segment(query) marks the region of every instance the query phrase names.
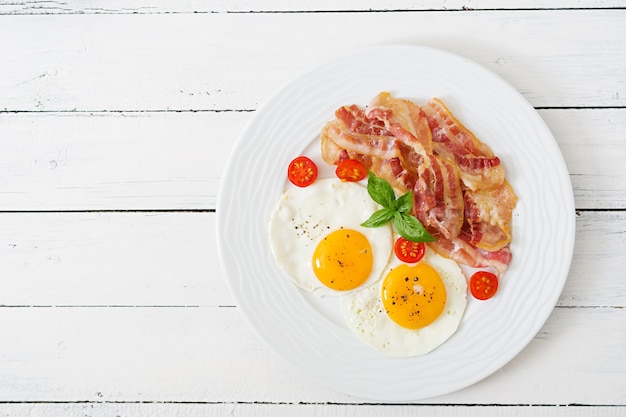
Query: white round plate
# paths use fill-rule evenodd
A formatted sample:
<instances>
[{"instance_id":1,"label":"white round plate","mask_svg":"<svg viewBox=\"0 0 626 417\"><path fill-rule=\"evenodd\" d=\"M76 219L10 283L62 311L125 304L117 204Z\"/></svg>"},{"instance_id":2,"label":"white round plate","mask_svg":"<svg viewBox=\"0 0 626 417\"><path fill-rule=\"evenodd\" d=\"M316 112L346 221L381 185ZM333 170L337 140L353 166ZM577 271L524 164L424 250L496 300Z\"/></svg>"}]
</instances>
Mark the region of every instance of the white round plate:
<instances>
[{"instance_id":1,"label":"white round plate","mask_svg":"<svg viewBox=\"0 0 626 417\"><path fill-rule=\"evenodd\" d=\"M294 80L272 96L255 114L238 139L223 175L217 207L218 243L222 265L239 307L261 339L283 359L317 383L340 392L373 401L408 402L445 394L464 388L490 375L516 356L533 338L547 319L558 299L568 274L574 244L575 214L572 187L564 160L552 135L532 106L513 88L493 73L465 58L437 49L406 45L393 45L361 49L318 67ZM512 263L502 278L498 294L490 300L481 302L468 297L468 306L458 331L440 347L422 357L390 358L377 353L357 340L341 320L337 299L318 299L298 289L274 264L268 242L268 224L271 210L286 186L286 166L296 156L306 153L322 164L319 154L319 132L326 122L334 118L334 111L342 105L353 104L364 106L382 90L423 105L431 97L439 97L457 117L501 158L510 182L519 198L513 221Z\"/></svg>"}]
</instances>

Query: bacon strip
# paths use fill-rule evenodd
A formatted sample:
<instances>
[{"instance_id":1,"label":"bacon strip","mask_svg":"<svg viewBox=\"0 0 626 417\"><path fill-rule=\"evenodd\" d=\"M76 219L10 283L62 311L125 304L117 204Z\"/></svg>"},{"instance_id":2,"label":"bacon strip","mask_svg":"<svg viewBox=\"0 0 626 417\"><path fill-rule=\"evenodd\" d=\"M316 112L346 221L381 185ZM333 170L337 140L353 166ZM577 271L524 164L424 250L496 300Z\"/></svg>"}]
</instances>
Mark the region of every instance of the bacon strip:
<instances>
[{"instance_id":1,"label":"bacon strip","mask_svg":"<svg viewBox=\"0 0 626 417\"><path fill-rule=\"evenodd\" d=\"M505 174L499 158L495 156L489 147L478 140L473 133L457 120L442 102L436 98L430 100L422 109L425 115L432 133L434 145L434 151L440 156L454 161L458 164L464 186L473 190L480 188L489 188L502 184L504 180Z\"/></svg>"},{"instance_id":2,"label":"bacon strip","mask_svg":"<svg viewBox=\"0 0 626 417\"><path fill-rule=\"evenodd\" d=\"M441 255L452 259L459 263L475 268L481 268L494 267L500 274L505 272L512 258L509 244L496 251L488 251L477 248L462 238L458 238L453 240L443 239L439 239L435 242L428 243L431 248Z\"/></svg>"},{"instance_id":3,"label":"bacon strip","mask_svg":"<svg viewBox=\"0 0 626 417\"><path fill-rule=\"evenodd\" d=\"M327 162L335 163L342 157L341 151L345 149L350 156L372 158L371 168L403 194L410 190L414 190L414 200L413 213L432 234L452 238L459 234L463 221L463 199L458 171L454 164L436 157L426 149L433 149L429 128L418 107L409 101L391 99L388 93L382 93L370 103L366 112L361 110L356 106L345 106L335 111L336 119L325 126L322 132L322 155ZM332 141L334 145L327 144Z\"/></svg>"},{"instance_id":4,"label":"bacon strip","mask_svg":"<svg viewBox=\"0 0 626 417\"><path fill-rule=\"evenodd\" d=\"M505 172L500 160L487 145L483 143L453 115L440 99L432 98L422 108L432 133L434 153L440 157L456 162L464 188L465 222L463 227L470 238L469 242L478 248L490 251L497 251L505 247L511 240L510 228L512 213L517 201L517 197L505 178Z\"/></svg>"},{"instance_id":5,"label":"bacon strip","mask_svg":"<svg viewBox=\"0 0 626 417\"><path fill-rule=\"evenodd\" d=\"M464 226L470 236L469 242L482 249L496 251L508 244L512 239L510 227L512 211L516 204L517 198L508 182L504 181L501 185L495 187L473 191L467 189L464 194L466 222Z\"/></svg>"},{"instance_id":6,"label":"bacon strip","mask_svg":"<svg viewBox=\"0 0 626 417\"><path fill-rule=\"evenodd\" d=\"M433 154L433 145L432 141L431 130L420 107L411 101L394 98L387 92L382 92L375 97L369 104L366 111L366 117L371 120L376 120L385 125L388 132L397 137L402 139L406 144L413 143L418 144L426 154Z\"/></svg>"},{"instance_id":7,"label":"bacon strip","mask_svg":"<svg viewBox=\"0 0 626 417\"><path fill-rule=\"evenodd\" d=\"M367 168L388 181L401 195L413 189L414 199L413 213L438 240L431 245L433 249L461 263L475 267L494 266L500 273L505 270L511 259L509 244L511 237L510 227L512 214L517 198L504 176L504 170L498 157L455 118L439 99L433 99L421 108L411 101L394 98L388 93L384 92L376 96L364 110L355 105L343 106L336 111L334 120L326 124L322 131L322 156L327 163L336 164L344 158L359 159Z\"/></svg>"}]
</instances>

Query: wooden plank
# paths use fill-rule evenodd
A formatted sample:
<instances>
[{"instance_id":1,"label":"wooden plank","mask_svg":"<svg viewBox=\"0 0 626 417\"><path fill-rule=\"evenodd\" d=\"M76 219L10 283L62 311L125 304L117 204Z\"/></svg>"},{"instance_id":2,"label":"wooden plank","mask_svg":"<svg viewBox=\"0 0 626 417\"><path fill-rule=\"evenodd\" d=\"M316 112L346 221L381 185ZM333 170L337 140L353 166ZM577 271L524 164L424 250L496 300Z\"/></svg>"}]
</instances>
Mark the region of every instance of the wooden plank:
<instances>
[{"instance_id":1,"label":"wooden plank","mask_svg":"<svg viewBox=\"0 0 626 417\"><path fill-rule=\"evenodd\" d=\"M562 406L556 405L533 406L529 405L494 406L466 405L454 405L436 406L419 404L413 405L365 405L311 404L271 404L229 403L223 404L199 403L116 403L89 402L77 404L73 403L15 404L0 405L0 412L4 412L7 416L17 417L39 415L54 415L96 417L107 417L111 415L141 417L195 417L218 416L257 417L316 417L322 415L341 417L349 417L364 415L373 417L497 417L504 415L513 415L517 417L623 417L626 407L622 406L602 406L592 407L573 405Z\"/></svg>"},{"instance_id":2,"label":"wooden plank","mask_svg":"<svg viewBox=\"0 0 626 417\"><path fill-rule=\"evenodd\" d=\"M623 283L623 278L619 280L609 277L615 271L621 271L623 267L624 253L626 253L626 230L623 226L626 222L626 212L586 212L578 213L576 224L576 239L573 258L568 279L560 298L558 305L563 306L611 306L619 308L626 308L626 288ZM609 249L603 242L609 243L615 249ZM611 252L606 257L601 253L606 251Z\"/></svg>"},{"instance_id":3,"label":"wooden plank","mask_svg":"<svg viewBox=\"0 0 626 417\"><path fill-rule=\"evenodd\" d=\"M362 404L366 401L330 391L310 382L276 357L260 342L235 308L6 308L0 308L0 331L3 336L0 354L0 402L148 402L195 402L220 404L245 403L301 403ZM501 370L467 389L423 402L427 404L525 404L532 405L549 404L626 405L623 388L626 381L626 337L623 330L626 325L626 309L558 308L540 332L522 352Z\"/></svg>"},{"instance_id":4,"label":"wooden plank","mask_svg":"<svg viewBox=\"0 0 626 417\"><path fill-rule=\"evenodd\" d=\"M0 214L0 263L4 271L0 276L0 305L9 306L190 306L213 307L237 305L220 267L215 236L216 213L192 213L50 213ZM582 212L577 219L577 236L573 261L569 277L558 305L562 307L607 307L626 308L626 289L623 284L622 261L626 248L625 232L615 227L626 222L626 212Z\"/></svg>"},{"instance_id":5,"label":"wooden plank","mask_svg":"<svg viewBox=\"0 0 626 417\"><path fill-rule=\"evenodd\" d=\"M215 209L220 176L237 135L249 117L248 112L142 113L51 113L0 114L0 170L4 175L0 178L1 210L174 209Z\"/></svg>"},{"instance_id":6,"label":"wooden plank","mask_svg":"<svg viewBox=\"0 0 626 417\"><path fill-rule=\"evenodd\" d=\"M599 10L551 10L434 12L326 13L101 14L84 15L0 16L0 52L4 59L0 71L0 109L7 111L44 111L253 110L287 80L324 61L344 55L346 50L375 44L394 43L412 43L441 48L463 55L481 64L507 80L536 107L626 106L626 89L622 69L626 60L623 44L626 37L626 9ZM377 36L345 36L345 33L368 34L375 27ZM451 37L450 26L456 29Z\"/></svg>"},{"instance_id":7,"label":"wooden plank","mask_svg":"<svg viewBox=\"0 0 626 417\"><path fill-rule=\"evenodd\" d=\"M215 209L220 179L236 139L254 112L219 112L51 113L0 113L0 145L4 151L0 154L0 210L38 210ZM626 109L546 109L538 111L556 138L570 172L577 209L626 208L626 150L623 137L626 126Z\"/></svg>"},{"instance_id":8,"label":"wooden plank","mask_svg":"<svg viewBox=\"0 0 626 417\"><path fill-rule=\"evenodd\" d=\"M1 0L0 5L0 14L100 14L113 13L117 14L132 13L152 14L157 13L165 13L268 12L356 11L431 10L534 9L604 8L623 7L623 2L616 0L607 1L595 0L553 0L548 3L538 0L527 0L522 3L512 0L450 0L442 2L402 0L388 0L383 3L375 0L362 0L357 3L351 1L321 0L314 2L302 0L272 0L268 1L232 0L227 1L221 0L202 1L194 0L178 0L126 1L122 0L92 1L87 4L78 0L60 1L41 0L27 1Z\"/></svg>"},{"instance_id":9,"label":"wooden plank","mask_svg":"<svg viewBox=\"0 0 626 417\"><path fill-rule=\"evenodd\" d=\"M573 109L569 110L538 110L552 132L563 154L570 176L574 192L576 209L603 209L626 208L626 163L626 143L623 134L626 128L626 119L622 118L623 109L592 110Z\"/></svg>"},{"instance_id":10,"label":"wooden plank","mask_svg":"<svg viewBox=\"0 0 626 417\"><path fill-rule=\"evenodd\" d=\"M4 272L0 276L0 304L18 306L108 306L112 305L131 306L204 306L235 305L220 269L215 239L215 213L187 213L111 213L7 214L0 215L0 249L0 261Z\"/></svg>"}]
</instances>

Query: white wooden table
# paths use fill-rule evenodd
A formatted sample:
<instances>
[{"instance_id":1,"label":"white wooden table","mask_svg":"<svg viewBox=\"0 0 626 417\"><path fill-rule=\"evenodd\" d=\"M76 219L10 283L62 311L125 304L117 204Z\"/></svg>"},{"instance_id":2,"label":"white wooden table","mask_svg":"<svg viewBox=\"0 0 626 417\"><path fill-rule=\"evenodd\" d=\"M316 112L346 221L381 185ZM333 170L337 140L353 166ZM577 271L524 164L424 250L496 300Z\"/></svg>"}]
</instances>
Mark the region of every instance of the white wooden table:
<instances>
[{"instance_id":1,"label":"white wooden table","mask_svg":"<svg viewBox=\"0 0 626 417\"><path fill-rule=\"evenodd\" d=\"M536 0L342 1L174 1L18 1L0 0L0 416L88 416L313 415L420 416L626 416L626 2L622 0ZM482 64L509 82L528 99L551 129L565 158L573 185L577 212L577 234L571 271L559 302L541 331L520 355L495 374L467 389L414 404L373 404L316 386L275 357L252 333L229 289L217 255L215 206L221 174L235 138L260 104L287 79L356 47L395 42L412 43L446 49Z\"/></svg>"}]
</instances>

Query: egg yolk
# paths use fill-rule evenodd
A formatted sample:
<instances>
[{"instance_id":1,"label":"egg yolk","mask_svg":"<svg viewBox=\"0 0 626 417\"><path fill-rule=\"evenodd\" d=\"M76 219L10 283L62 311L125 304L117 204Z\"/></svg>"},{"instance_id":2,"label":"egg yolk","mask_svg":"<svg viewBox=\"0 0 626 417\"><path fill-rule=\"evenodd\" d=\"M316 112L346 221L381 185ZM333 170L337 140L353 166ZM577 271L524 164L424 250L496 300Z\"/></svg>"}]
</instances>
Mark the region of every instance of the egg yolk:
<instances>
[{"instance_id":1,"label":"egg yolk","mask_svg":"<svg viewBox=\"0 0 626 417\"><path fill-rule=\"evenodd\" d=\"M389 272L384 280L382 288L382 301L388 315L393 321L404 328L417 329L427 326L436 320L443 312L446 301L446 293L444 285L438 273L432 267L425 263L414 265L402 264Z\"/></svg>"},{"instance_id":2,"label":"egg yolk","mask_svg":"<svg viewBox=\"0 0 626 417\"><path fill-rule=\"evenodd\" d=\"M332 289L342 291L354 289L366 282L372 270L373 260L371 246L367 238L361 233L355 230L347 229L340 229L330 233L319 243L314 252L312 262L314 272L318 279L326 286Z\"/></svg>"}]
</instances>

